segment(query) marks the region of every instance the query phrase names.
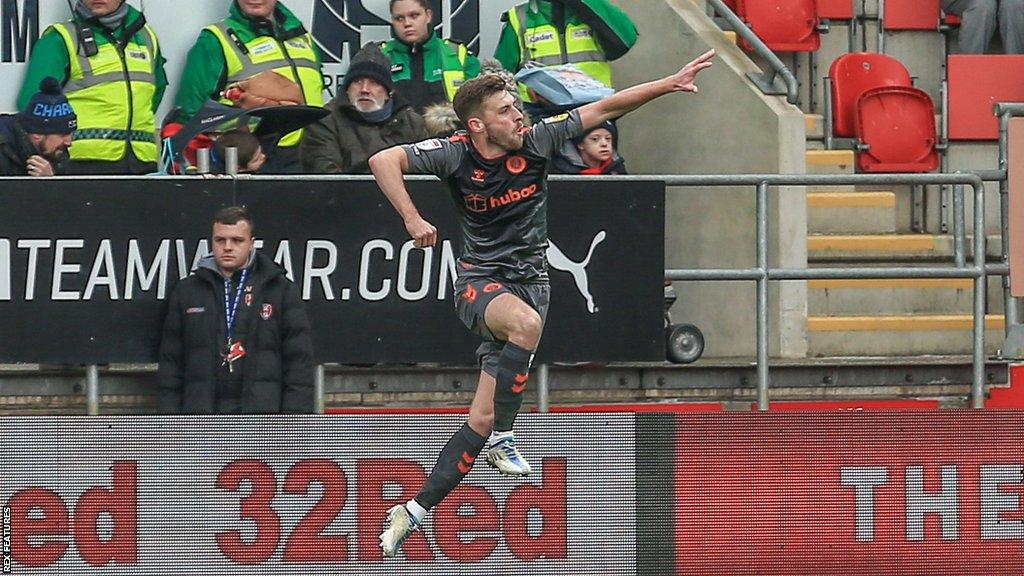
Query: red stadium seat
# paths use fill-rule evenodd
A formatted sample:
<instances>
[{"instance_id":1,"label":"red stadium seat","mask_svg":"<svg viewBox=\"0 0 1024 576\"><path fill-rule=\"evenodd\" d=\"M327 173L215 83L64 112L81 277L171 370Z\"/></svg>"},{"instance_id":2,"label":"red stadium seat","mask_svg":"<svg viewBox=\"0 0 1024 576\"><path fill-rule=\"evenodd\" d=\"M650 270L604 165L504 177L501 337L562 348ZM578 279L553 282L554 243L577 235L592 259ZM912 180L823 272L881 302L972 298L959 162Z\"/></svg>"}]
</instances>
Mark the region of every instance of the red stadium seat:
<instances>
[{"instance_id":1,"label":"red stadium seat","mask_svg":"<svg viewBox=\"0 0 1024 576\"><path fill-rule=\"evenodd\" d=\"M933 102L925 92L914 87L898 86L885 86L868 90L860 96L857 107L856 136L866 148L857 154L857 164L860 172L927 172L935 170L939 164Z\"/></svg>"},{"instance_id":2,"label":"red stadium seat","mask_svg":"<svg viewBox=\"0 0 1024 576\"><path fill-rule=\"evenodd\" d=\"M854 17L854 11L853 0L816 0L816 12L819 18L823 19L842 20L852 20Z\"/></svg>"},{"instance_id":3,"label":"red stadium seat","mask_svg":"<svg viewBox=\"0 0 1024 576\"><path fill-rule=\"evenodd\" d=\"M998 140L998 120L993 113L993 104L1000 102L1024 102L1024 55L960 55L949 55L947 62L948 84L948 134L950 140Z\"/></svg>"},{"instance_id":4,"label":"red stadium seat","mask_svg":"<svg viewBox=\"0 0 1024 576\"><path fill-rule=\"evenodd\" d=\"M884 0L883 28L889 30L938 30L940 18L940 0Z\"/></svg>"},{"instance_id":5,"label":"red stadium seat","mask_svg":"<svg viewBox=\"0 0 1024 576\"><path fill-rule=\"evenodd\" d=\"M775 52L802 52L817 51L820 46L819 21L816 11L815 0L739 0L736 12L768 47ZM750 45L741 40L740 45L747 50L751 50Z\"/></svg>"},{"instance_id":6,"label":"red stadium seat","mask_svg":"<svg viewBox=\"0 0 1024 576\"><path fill-rule=\"evenodd\" d=\"M908 70L898 60L880 53L856 52L842 55L833 62L829 70L829 79L831 86L831 107L833 118L833 135L839 137L853 137L855 133L856 106L862 94L871 89L886 86L913 86Z\"/></svg>"}]
</instances>

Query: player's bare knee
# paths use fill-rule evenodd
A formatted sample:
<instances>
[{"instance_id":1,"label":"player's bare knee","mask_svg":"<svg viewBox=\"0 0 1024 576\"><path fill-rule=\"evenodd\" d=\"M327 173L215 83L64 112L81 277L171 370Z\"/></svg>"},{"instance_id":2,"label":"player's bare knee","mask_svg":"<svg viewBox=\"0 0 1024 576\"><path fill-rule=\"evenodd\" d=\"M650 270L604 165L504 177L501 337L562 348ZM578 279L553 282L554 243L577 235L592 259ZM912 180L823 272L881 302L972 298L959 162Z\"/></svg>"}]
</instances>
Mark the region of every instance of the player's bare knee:
<instances>
[{"instance_id":1,"label":"player's bare knee","mask_svg":"<svg viewBox=\"0 0 1024 576\"><path fill-rule=\"evenodd\" d=\"M543 323L538 313L532 309L527 309L517 315L512 330L509 335L509 340L514 343L528 350L535 349L540 339L543 327Z\"/></svg>"}]
</instances>

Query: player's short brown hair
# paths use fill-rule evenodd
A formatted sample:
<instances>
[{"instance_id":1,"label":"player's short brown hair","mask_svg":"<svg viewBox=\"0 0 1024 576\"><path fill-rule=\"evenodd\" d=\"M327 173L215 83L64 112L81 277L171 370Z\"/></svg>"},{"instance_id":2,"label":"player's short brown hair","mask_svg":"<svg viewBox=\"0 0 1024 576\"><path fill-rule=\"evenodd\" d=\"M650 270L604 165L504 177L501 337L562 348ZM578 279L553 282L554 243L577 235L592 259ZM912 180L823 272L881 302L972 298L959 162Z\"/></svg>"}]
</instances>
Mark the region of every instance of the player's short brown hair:
<instances>
[{"instance_id":1,"label":"player's short brown hair","mask_svg":"<svg viewBox=\"0 0 1024 576\"><path fill-rule=\"evenodd\" d=\"M504 79L494 74L485 74L464 82L459 89L453 101L454 110L462 125L466 127L470 117L479 114L479 110L485 99L497 93L505 92L508 88Z\"/></svg>"}]
</instances>

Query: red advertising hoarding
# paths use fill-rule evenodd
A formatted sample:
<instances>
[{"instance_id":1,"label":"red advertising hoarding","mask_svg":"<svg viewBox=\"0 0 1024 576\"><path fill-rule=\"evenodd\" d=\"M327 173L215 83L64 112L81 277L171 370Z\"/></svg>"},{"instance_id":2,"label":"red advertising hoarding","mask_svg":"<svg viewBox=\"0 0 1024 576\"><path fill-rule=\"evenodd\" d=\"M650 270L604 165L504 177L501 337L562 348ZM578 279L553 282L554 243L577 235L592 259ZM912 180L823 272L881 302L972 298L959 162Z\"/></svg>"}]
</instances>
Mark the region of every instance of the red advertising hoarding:
<instances>
[{"instance_id":1,"label":"red advertising hoarding","mask_svg":"<svg viewBox=\"0 0 1024 576\"><path fill-rule=\"evenodd\" d=\"M1016 575L1024 573L1024 514L1021 509L1024 413L993 411L759 413L719 415L682 415L678 417L676 455L676 573L780 576L869 574Z\"/></svg>"}]
</instances>

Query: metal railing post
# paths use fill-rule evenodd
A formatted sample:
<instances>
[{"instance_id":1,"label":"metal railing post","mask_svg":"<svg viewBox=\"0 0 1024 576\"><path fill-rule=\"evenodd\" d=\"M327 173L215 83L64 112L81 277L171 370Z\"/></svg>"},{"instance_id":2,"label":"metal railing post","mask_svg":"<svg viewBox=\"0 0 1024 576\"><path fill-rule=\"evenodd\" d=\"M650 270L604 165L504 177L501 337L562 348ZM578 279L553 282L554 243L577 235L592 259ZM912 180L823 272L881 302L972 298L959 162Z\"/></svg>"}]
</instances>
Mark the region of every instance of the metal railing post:
<instances>
[{"instance_id":1,"label":"metal railing post","mask_svg":"<svg viewBox=\"0 0 1024 576\"><path fill-rule=\"evenodd\" d=\"M545 413L549 412L549 365L545 363L541 363L538 368L537 406L540 413Z\"/></svg>"},{"instance_id":2,"label":"metal railing post","mask_svg":"<svg viewBox=\"0 0 1024 576\"><path fill-rule=\"evenodd\" d=\"M757 395L758 409L762 411L768 410L769 371L768 366L768 219L768 184L760 181L757 185L756 202L757 232L757 266L759 275L757 281L757 351Z\"/></svg>"},{"instance_id":3,"label":"metal railing post","mask_svg":"<svg viewBox=\"0 0 1024 576\"><path fill-rule=\"evenodd\" d=\"M954 256L955 266L959 268L966 268L965 240L966 234L964 197L963 184L956 184L953 188L954 236Z\"/></svg>"},{"instance_id":4,"label":"metal railing post","mask_svg":"<svg viewBox=\"0 0 1024 576\"><path fill-rule=\"evenodd\" d=\"M315 368L314 393L314 412L317 414L323 414L325 410L325 366L322 364L317 364Z\"/></svg>"},{"instance_id":5,"label":"metal railing post","mask_svg":"<svg viewBox=\"0 0 1024 576\"><path fill-rule=\"evenodd\" d=\"M1000 228L1003 241L1001 248L1001 259L1002 263L1008 263L1009 215L1009 192L1008 177L1002 179L999 184L1000 206ZM1009 335L1013 325L1019 324L1016 303L1010 292L1010 278L1006 276L1001 279L1004 299L1005 335ZM1000 170L1008 170L1008 127L1011 113L1005 112L999 115L999 151L998 166Z\"/></svg>"},{"instance_id":6,"label":"metal railing post","mask_svg":"<svg viewBox=\"0 0 1024 576\"><path fill-rule=\"evenodd\" d=\"M985 389L984 359L985 353L985 319L987 279L985 267L986 261L985 209L984 196L984 185L980 180L972 184L975 193L974 198L975 227L974 240L974 271L976 275L974 279L974 298L973 325L974 337L973 360L973 379L971 391L971 403L973 408L980 409L984 407Z\"/></svg>"},{"instance_id":7,"label":"metal railing post","mask_svg":"<svg viewBox=\"0 0 1024 576\"><path fill-rule=\"evenodd\" d=\"M86 368L86 406L88 415L93 416L99 414L99 381L98 366L94 364L89 364Z\"/></svg>"}]
</instances>

